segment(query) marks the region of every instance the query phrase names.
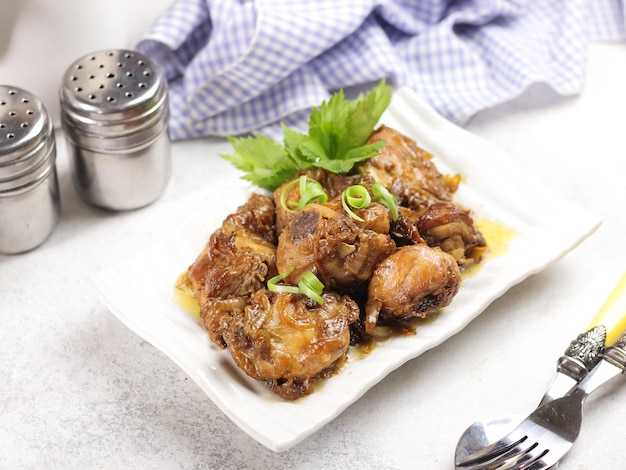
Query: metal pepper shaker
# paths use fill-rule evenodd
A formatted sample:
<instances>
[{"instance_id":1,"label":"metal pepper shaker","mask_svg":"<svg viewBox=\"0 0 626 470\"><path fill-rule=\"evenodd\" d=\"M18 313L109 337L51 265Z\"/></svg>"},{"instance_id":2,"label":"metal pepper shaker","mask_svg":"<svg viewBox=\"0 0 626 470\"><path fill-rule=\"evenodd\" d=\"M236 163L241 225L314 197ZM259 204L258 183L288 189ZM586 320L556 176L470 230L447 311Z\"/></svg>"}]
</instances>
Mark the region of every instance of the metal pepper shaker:
<instances>
[{"instance_id":1,"label":"metal pepper shaker","mask_svg":"<svg viewBox=\"0 0 626 470\"><path fill-rule=\"evenodd\" d=\"M73 182L80 196L92 205L112 210L129 210L145 206L156 200L162 193L170 179L171 169L170 142L168 132L169 112L167 82L154 63L138 52L129 50L103 50L82 57L69 66L63 77L60 89L61 119L68 146Z\"/></svg>"},{"instance_id":2,"label":"metal pepper shaker","mask_svg":"<svg viewBox=\"0 0 626 470\"><path fill-rule=\"evenodd\" d=\"M56 226L60 215L60 200L56 167L56 148L53 124L43 103L33 94L23 89L12 86L0 85L0 254L15 254L29 251L40 245L52 232Z\"/></svg>"}]
</instances>

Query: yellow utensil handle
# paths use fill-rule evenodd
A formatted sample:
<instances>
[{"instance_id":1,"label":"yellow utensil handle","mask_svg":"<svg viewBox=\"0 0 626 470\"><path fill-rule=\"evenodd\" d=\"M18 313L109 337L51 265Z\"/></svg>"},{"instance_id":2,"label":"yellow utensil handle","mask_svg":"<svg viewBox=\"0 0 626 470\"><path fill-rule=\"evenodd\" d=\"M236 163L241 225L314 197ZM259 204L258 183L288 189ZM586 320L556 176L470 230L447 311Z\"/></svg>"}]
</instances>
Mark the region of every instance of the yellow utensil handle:
<instances>
[{"instance_id":1,"label":"yellow utensil handle","mask_svg":"<svg viewBox=\"0 0 626 470\"><path fill-rule=\"evenodd\" d=\"M592 328L599 325L605 325L607 332L606 344L611 345L619 338L626 329L626 272L622 277L597 313L590 324L588 329Z\"/></svg>"}]
</instances>

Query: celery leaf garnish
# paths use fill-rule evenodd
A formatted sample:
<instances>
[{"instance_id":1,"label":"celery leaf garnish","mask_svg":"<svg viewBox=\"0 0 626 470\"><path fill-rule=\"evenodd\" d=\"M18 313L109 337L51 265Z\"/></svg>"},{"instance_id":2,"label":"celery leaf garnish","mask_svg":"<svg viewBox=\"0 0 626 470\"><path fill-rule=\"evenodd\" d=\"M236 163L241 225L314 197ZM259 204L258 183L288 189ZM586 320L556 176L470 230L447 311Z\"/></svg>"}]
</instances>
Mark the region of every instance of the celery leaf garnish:
<instances>
[{"instance_id":1,"label":"celery leaf garnish","mask_svg":"<svg viewBox=\"0 0 626 470\"><path fill-rule=\"evenodd\" d=\"M326 102L311 111L308 134L302 134L283 125L284 146L267 137L229 138L234 150L233 154L221 155L244 173L243 178L262 188L272 191L291 178L301 169L316 167L323 168L334 173L348 173L355 164L375 156L384 145L382 141L371 144L366 143L391 99L391 89L383 80L366 95L361 94L354 100L345 100L343 89L336 93Z\"/></svg>"},{"instance_id":2,"label":"celery leaf garnish","mask_svg":"<svg viewBox=\"0 0 626 470\"><path fill-rule=\"evenodd\" d=\"M229 137L228 139L232 144L234 153L220 155L229 161L238 169L244 172L243 179L247 180L260 187L271 191L279 186L285 181L292 178L300 168L297 161L293 160L285 148L274 140L264 135L259 135L255 137L237 138Z\"/></svg>"}]
</instances>

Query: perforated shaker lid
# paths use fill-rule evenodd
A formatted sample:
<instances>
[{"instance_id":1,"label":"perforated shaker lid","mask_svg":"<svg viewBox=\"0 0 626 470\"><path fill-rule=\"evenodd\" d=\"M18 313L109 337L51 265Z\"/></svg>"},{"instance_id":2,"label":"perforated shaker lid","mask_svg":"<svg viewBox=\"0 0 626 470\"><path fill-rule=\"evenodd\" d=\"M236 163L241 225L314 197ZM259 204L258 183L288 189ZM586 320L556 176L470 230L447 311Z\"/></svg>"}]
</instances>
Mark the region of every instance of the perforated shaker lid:
<instances>
[{"instance_id":1,"label":"perforated shaker lid","mask_svg":"<svg viewBox=\"0 0 626 470\"><path fill-rule=\"evenodd\" d=\"M12 86L0 85L0 164L25 158L47 138L46 129L49 125L49 118L45 108L41 101L31 93L20 88Z\"/></svg>"},{"instance_id":2,"label":"perforated shaker lid","mask_svg":"<svg viewBox=\"0 0 626 470\"><path fill-rule=\"evenodd\" d=\"M54 163L56 153L53 151L55 147L54 135L52 122L43 103L33 94L19 87L4 85L0 85L0 191L8 190L27 183L46 174Z\"/></svg>"},{"instance_id":3,"label":"perforated shaker lid","mask_svg":"<svg viewBox=\"0 0 626 470\"><path fill-rule=\"evenodd\" d=\"M128 50L103 50L82 57L69 66L62 79L60 98L64 117L73 127L90 132L98 132L104 135L123 133L129 128L147 126L156 119L161 119L167 105L167 83L153 62L139 52Z\"/></svg>"}]
</instances>

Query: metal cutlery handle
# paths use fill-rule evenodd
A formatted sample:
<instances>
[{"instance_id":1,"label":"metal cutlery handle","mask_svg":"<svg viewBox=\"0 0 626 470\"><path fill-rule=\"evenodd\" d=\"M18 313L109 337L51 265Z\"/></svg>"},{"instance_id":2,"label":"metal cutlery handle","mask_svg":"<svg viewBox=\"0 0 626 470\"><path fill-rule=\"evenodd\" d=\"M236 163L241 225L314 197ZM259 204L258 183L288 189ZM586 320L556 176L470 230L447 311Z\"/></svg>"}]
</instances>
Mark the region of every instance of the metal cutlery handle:
<instances>
[{"instance_id":1,"label":"metal cutlery handle","mask_svg":"<svg viewBox=\"0 0 626 470\"><path fill-rule=\"evenodd\" d=\"M571 342L564 354L558 361L557 370L579 381L601 360L605 347L607 332L605 325L598 325L579 335L575 340Z\"/></svg>"},{"instance_id":2,"label":"metal cutlery handle","mask_svg":"<svg viewBox=\"0 0 626 470\"><path fill-rule=\"evenodd\" d=\"M624 374L626 367L626 333L613 345L606 348L603 358L596 366L576 387L571 393L588 395L615 377Z\"/></svg>"},{"instance_id":3,"label":"metal cutlery handle","mask_svg":"<svg viewBox=\"0 0 626 470\"><path fill-rule=\"evenodd\" d=\"M626 366L626 283L626 272L619 281L592 321L587 331L572 341L557 363L557 373L537 409L511 433L497 441L483 439L479 440L466 432L459 441L455 455L455 468L479 469L492 468L556 468L559 459L569 450L577 436L580 428L582 415L582 406L587 396L603 384L624 373ZM546 432L554 434L555 428L562 425L565 433L557 436L560 443L555 449L550 450L550 446L556 442L539 445L538 436L524 444L529 434L520 439L521 433L528 433L530 429L543 428L542 436L546 437ZM529 467L518 467L515 462L520 458L528 463L527 454L542 459L550 452L544 466L533 464ZM512 453L516 455L509 462L500 460L503 466L486 466L485 462L491 462L505 454L510 457ZM467 430L479 429L481 436L485 437L485 426L475 427L476 423ZM530 453L515 451L521 445L530 445L527 449Z\"/></svg>"},{"instance_id":4,"label":"metal cutlery handle","mask_svg":"<svg viewBox=\"0 0 626 470\"><path fill-rule=\"evenodd\" d=\"M591 322L586 332L580 335L573 341L557 362L557 372L550 386L541 401L541 405L565 395L586 376L598 363L604 354L605 344L613 344L626 328L626 273L624 273ZM611 353L617 355L616 350Z\"/></svg>"},{"instance_id":5,"label":"metal cutlery handle","mask_svg":"<svg viewBox=\"0 0 626 470\"><path fill-rule=\"evenodd\" d=\"M571 342L569 346L557 362L557 372L551 384L545 393L540 403L542 405L548 402L565 395L593 369L600 360L604 351L607 333L604 325L598 325L577 336L577 338Z\"/></svg>"},{"instance_id":6,"label":"metal cutlery handle","mask_svg":"<svg viewBox=\"0 0 626 470\"><path fill-rule=\"evenodd\" d=\"M580 383L577 387L581 391L577 393L589 394L614 377L623 373L626 366L626 322L626 274L625 272L592 321L591 325L605 325L607 329L607 341L609 345L604 351L602 360Z\"/></svg>"},{"instance_id":7,"label":"metal cutlery handle","mask_svg":"<svg viewBox=\"0 0 626 470\"><path fill-rule=\"evenodd\" d=\"M623 374L626 367L626 334L624 334L615 344L606 349L604 355L604 359L612 364L617 367L621 368Z\"/></svg>"}]
</instances>

